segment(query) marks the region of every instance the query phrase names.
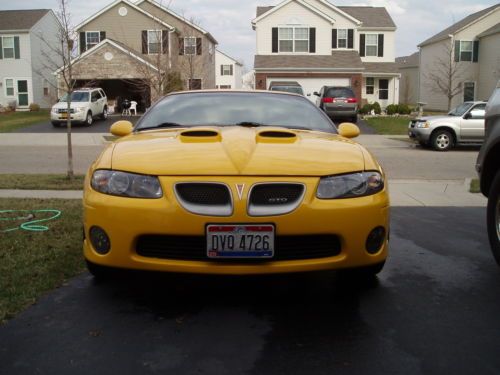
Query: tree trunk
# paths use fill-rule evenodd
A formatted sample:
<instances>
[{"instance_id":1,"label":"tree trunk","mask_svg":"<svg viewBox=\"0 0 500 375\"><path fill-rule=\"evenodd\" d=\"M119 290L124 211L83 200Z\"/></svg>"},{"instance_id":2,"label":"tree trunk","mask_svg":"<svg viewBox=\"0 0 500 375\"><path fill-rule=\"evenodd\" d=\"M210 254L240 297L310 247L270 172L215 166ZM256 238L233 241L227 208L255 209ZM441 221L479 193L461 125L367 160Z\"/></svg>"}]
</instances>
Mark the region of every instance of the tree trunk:
<instances>
[{"instance_id":1,"label":"tree trunk","mask_svg":"<svg viewBox=\"0 0 500 375\"><path fill-rule=\"evenodd\" d=\"M71 114L70 110L71 104L71 93L68 93L67 100L67 143L68 163L67 176L69 180L72 180L74 176L73 165L72 143L71 134Z\"/></svg>"}]
</instances>

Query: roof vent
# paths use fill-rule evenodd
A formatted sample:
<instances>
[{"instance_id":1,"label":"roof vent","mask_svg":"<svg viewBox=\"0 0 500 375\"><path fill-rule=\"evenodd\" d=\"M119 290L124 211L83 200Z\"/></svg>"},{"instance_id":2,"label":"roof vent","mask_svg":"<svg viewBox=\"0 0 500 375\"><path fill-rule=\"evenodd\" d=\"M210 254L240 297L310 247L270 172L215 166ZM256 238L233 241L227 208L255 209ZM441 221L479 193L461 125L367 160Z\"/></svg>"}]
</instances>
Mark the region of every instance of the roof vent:
<instances>
[{"instance_id":1,"label":"roof vent","mask_svg":"<svg viewBox=\"0 0 500 375\"><path fill-rule=\"evenodd\" d=\"M208 128L197 128L185 130L180 133L180 137L183 142L217 142L221 140L221 136L220 132L214 129Z\"/></svg>"},{"instance_id":2,"label":"roof vent","mask_svg":"<svg viewBox=\"0 0 500 375\"><path fill-rule=\"evenodd\" d=\"M256 138L257 142L266 143L291 143L295 142L297 138L297 134L289 129L281 128L274 128L270 129L265 129L258 132Z\"/></svg>"}]
</instances>

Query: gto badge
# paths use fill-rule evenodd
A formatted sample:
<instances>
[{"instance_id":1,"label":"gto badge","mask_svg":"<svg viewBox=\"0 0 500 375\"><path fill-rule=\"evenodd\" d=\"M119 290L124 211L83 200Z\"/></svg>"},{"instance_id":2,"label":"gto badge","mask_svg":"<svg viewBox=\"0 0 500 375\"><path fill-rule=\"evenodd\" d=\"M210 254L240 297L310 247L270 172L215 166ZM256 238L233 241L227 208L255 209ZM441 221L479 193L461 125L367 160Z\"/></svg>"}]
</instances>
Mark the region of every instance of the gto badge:
<instances>
[{"instance_id":1,"label":"gto badge","mask_svg":"<svg viewBox=\"0 0 500 375\"><path fill-rule=\"evenodd\" d=\"M236 187L239 199L241 200L242 198L243 193L245 185L246 184L236 184Z\"/></svg>"}]
</instances>

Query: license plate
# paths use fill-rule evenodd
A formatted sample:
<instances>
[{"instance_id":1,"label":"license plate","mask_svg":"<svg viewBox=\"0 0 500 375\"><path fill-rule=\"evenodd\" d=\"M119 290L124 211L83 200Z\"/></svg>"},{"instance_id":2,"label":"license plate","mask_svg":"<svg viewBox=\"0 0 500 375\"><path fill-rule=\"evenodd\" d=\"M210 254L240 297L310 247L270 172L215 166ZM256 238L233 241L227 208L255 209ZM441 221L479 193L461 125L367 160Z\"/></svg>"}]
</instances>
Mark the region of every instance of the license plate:
<instances>
[{"instance_id":1,"label":"license plate","mask_svg":"<svg viewBox=\"0 0 500 375\"><path fill-rule=\"evenodd\" d=\"M69 116L65 113L61 114L60 113L60 118L63 119L67 119L68 117Z\"/></svg>"},{"instance_id":2,"label":"license plate","mask_svg":"<svg viewBox=\"0 0 500 375\"><path fill-rule=\"evenodd\" d=\"M274 226L269 224L257 225L246 225L208 225L206 234L207 246L207 256L210 258L272 258L274 254L274 246L275 230Z\"/></svg>"}]
</instances>

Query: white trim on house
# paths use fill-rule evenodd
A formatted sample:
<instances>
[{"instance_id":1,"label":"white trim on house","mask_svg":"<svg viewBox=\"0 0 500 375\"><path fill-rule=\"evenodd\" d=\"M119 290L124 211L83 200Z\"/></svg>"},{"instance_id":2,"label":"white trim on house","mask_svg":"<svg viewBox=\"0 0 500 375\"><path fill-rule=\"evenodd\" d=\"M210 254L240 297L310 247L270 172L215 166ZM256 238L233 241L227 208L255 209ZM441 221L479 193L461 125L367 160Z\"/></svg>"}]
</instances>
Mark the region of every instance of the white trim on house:
<instances>
[{"instance_id":1,"label":"white trim on house","mask_svg":"<svg viewBox=\"0 0 500 375\"><path fill-rule=\"evenodd\" d=\"M81 54L71 61L72 65L76 63L80 60L98 51L104 44L109 44L120 50L130 56L143 63L156 71L160 70L147 61L128 50L124 48L120 45L116 43L109 39L105 39L91 49ZM61 67L55 71L54 74L60 73L65 67Z\"/></svg>"},{"instance_id":2,"label":"white trim on house","mask_svg":"<svg viewBox=\"0 0 500 375\"><path fill-rule=\"evenodd\" d=\"M340 13L340 14L349 19L358 25L362 25L362 22L354 17L343 11L332 4L325 0L317 0L322 3L326 6L329 7L336 12Z\"/></svg>"},{"instance_id":3,"label":"white trim on house","mask_svg":"<svg viewBox=\"0 0 500 375\"><path fill-rule=\"evenodd\" d=\"M207 34L209 34L209 32L194 24L189 21L176 13L160 4L155 1L149 1L147 2L159 8L168 13L174 17L182 21L206 35ZM138 6L147 0L140 0L134 5Z\"/></svg>"},{"instance_id":4,"label":"white trim on house","mask_svg":"<svg viewBox=\"0 0 500 375\"><path fill-rule=\"evenodd\" d=\"M314 13L323 18L327 20L333 24L337 21L329 16L319 9L301 0L286 0L274 7L268 11L262 14L251 21L254 27L256 23L277 11L286 5L294 1L300 4ZM339 13L342 13L339 9Z\"/></svg>"},{"instance_id":5,"label":"white trim on house","mask_svg":"<svg viewBox=\"0 0 500 375\"><path fill-rule=\"evenodd\" d=\"M127 0L116 0L87 19L75 27L76 32L77 31L87 24L115 6L120 3L124 3L129 6L145 15L150 18L166 27L171 30L175 30L175 28L140 8L136 5Z\"/></svg>"}]
</instances>

